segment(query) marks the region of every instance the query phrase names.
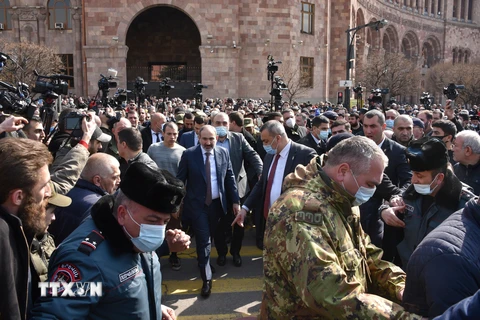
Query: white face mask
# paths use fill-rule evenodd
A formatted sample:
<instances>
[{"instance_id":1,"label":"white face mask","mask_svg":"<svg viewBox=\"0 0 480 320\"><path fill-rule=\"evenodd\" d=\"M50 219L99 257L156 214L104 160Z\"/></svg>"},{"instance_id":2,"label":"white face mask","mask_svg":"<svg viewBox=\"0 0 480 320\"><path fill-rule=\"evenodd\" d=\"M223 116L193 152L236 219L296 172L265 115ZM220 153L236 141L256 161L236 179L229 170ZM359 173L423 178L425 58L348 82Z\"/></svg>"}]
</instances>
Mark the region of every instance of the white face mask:
<instances>
[{"instance_id":1,"label":"white face mask","mask_svg":"<svg viewBox=\"0 0 480 320\"><path fill-rule=\"evenodd\" d=\"M434 191L438 186L437 184L432 190L431 188L431 184L433 184L436 179L438 175L438 173L430 184L414 184L415 191L420 194L423 195L429 195L434 192Z\"/></svg>"},{"instance_id":2,"label":"white face mask","mask_svg":"<svg viewBox=\"0 0 480 320\"><path fill-rule=\"evenodd\" d=\"M372 197L376 190L376 187L371 188L367 188L359 185L354 174L353 175L353 171L350 170L354 179L354 180L359 188L356 193L355 195L355 199L352 205L355 206L359 206L364 203L366 202ZM343 186L345 190L345 186Z\"/></svg>"},{"instance_id":3,"label":"white face mask","mask_svg":"<svg viewBox=\"0 0 480 320\"><path fill-rule=\"evenodd\" d=\"M165 238L165 234L166 224L162 225L138 224L133 218L128 208L125 207L128 214L134 223L140 226L140 232L138 237L132 237L128 232L124 226L124 230L130 238L134 246L143 252L149 252L154 251L161 246Z\"/></svg>"},{"instance_id":4,"label":"white face mask","mask_svg":"<svg viewBox=\"0 0 480 320\"><path fill-rule=\"evenodd\" d=\"M295 122L293 118L289 118L285 123L286 126L290 128L293 128L295 124Z\"/></svg>"}]
</instances>

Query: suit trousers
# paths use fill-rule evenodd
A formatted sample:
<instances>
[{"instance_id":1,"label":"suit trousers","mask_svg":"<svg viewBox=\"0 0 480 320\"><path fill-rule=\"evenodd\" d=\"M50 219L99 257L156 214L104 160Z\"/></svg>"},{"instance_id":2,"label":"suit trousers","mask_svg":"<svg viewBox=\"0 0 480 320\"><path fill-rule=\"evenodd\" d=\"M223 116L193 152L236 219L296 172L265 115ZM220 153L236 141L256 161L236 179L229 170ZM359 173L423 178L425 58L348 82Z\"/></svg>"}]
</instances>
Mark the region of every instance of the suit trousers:
<instances>
[{"instance_id":1,"label":"suit trousers","mask_svg":"<svg viewBox=\"0 0 480 320\"><path fill-rule=\"evenodd\" d=\"M225 233L223 228L219 228L220 221L224 216L224 214L220 199L214 199L209 206L204 205L195 219L196 220L190 221L195 234L196 246L198 265L201 270L202 278L205 277L207 278L202 280L211 280L210 254L211 250L211 239L214 239L216 248L219 255L227 253L227 249L225 241Z\"/></svg>"},{"instance_id":2,"label":"suit trousers","mask_svg":"<svg viewBox=\"0 0 480 320\"><path fill-rule=\"evenodd\" d=\"M232 228L231 224L233 223L235 216L231 207L227 210L227 214L222 218L219 229L220 227L224 230L226 235L231 235L232 239L231 241L230 252L232 254L239 254L241 249L244 236L244 231L245 229L241 227L236 224L233 227L233 234L232 232ZM226 255L227 251L223 252L218 251L219 254ZM218 247L216 242L217 249ZM225 248L228 250L228 247Z\"/></svg>"}]
</instances>

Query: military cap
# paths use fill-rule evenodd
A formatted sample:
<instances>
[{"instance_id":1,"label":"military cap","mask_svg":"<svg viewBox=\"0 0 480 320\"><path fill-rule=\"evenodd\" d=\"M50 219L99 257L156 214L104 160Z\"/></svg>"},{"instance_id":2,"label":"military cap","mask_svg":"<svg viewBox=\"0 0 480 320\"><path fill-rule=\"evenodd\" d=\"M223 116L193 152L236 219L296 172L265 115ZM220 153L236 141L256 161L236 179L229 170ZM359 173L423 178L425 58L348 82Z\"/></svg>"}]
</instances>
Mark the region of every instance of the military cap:
<instances>
[{"instance_id":1,"label":"military cap","mask_svg":"<svg viewBox=\"0 0 480 320\"><path fill-rule=\"evenodd\" d=\"M414 128L416 126L421 128L424 129L425 127L423 121L418 118L412 118Z\"/></svg>"},{"instance_id":2,"label":"military cap","mask_svg":"<svg viewBox=\"0 0 480 320\"><path fill-rule=\"evenodd\" d=\"M427 171L440 168L448 163L448 158L449 160L447 149L444 143L436 137L425 137L418 140L414 140L410 142L405 152L412 171Z\"/></svg>"},{"instance_id":3,"label":"military cap","mask_svg":"<svg viewBox=\"0 0 480 320\"><path fill-rule=\"evenodd\" d=\"M48 200L48 205L53 205L59 207L67 207L72 203L72 199L70 197L63 195L57 193L54 188L52 183L50 183L51 189L51 196Z\"/></svg>"},{"instance_id":4,"label":"military cap","mask_svg":"<svg viewBox=\"0 0 480 320\"><path fill-rule=\"evenodd\" d=\"M366 108L362 108L359 110L359 114L366 114L369 110Z\"/></svg>"},{"instance_id":5,"label":"military cap","mask_svg":"<svg viewBox=\"0 0 480 320\"><path fill-rule=\"evenodd\" d=\"M175 122L178 124L183 124L184 122L184 114L177 114L175 117Z\"/></svg>"},{"instance_id":6,"label":"military cap","mask_svg":"<svg viewBox=\"0 0 480 320\"><path fill-rule=\"evenodd\" d=\"M139 162L134 162L128 168L120 185L121 191L131 200L152 210L163 213L176 213L179 209L185 194L184 186L183 182L175 177L166 170L154 169L143 163Z\"/></svg>"},{"instance_id":7,"label":"military cap","mask_svg":"<svg viewBox=\"0 0 480 320\"><path fill-rule=\"evenodd\" d=\"M298 106L293 106L290 108L294 111L299 111L300 110Z\"/></svg>"},{"instance_id":8,"label":"military cap","mask_svg":"<svg viewBox=\"0 0 480 320\"><path fill-rule=\"evenodd\" d=\"M244 127L253 127L255 126L252 119L250 118L244 118Z\"/></svg>"}]
</instances>

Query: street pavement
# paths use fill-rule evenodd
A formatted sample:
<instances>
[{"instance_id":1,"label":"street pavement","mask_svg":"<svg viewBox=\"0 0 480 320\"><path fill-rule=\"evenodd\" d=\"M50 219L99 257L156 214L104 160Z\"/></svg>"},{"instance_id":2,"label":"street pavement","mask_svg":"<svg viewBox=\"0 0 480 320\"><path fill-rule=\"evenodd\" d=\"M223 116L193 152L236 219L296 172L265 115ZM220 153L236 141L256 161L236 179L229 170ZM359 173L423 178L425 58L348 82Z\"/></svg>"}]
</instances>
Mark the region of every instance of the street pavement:
<instances>
[{"instance_id":1,"label":"street pavement","mask_svg":"<svg viewBox=\"0 0 480 320\"><path fill-rule=\"evenodd\" d=\"M240 253L243 263L241 267L234 267L232 255L227 255L227 264L223 267L216 265L217 251L212 247L211 262L216 271L213 275L213 286L211 296L206 299L200 296L200 291L202 283L197 265L195 247L194 239L190 249L178 254L181 260L182 268L178 271L172 270L168 261L168 257L161 257L162 283L162 303L174 309L179 320L233 319L239 319L245 317L253 317L259 315L263 281L263 264L262 251L255 246L255 228L246 227L242 249Z\"/></svg>"}]
</instances>

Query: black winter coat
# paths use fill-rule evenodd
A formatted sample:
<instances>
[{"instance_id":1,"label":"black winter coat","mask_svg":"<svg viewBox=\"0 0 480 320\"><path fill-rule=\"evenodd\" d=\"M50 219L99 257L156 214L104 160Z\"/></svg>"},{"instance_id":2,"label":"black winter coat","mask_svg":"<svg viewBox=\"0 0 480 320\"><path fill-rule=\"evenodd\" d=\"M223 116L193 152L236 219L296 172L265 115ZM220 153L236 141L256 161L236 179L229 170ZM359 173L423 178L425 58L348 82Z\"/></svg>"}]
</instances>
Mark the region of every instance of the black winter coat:
<instances>
[{"instance_id":1,"label":"black winter coat","mask_svg":"<svg viewBox=\"0 0 480 320\"><path fill-rule=\"evenodd\" d=\"M454 213L439 226L427 235L412 254L407 267L406 285L403 297L404 305L408 311L425 316L434 317L441 314L451 306L465 298L470 296L480 289L480 207L476 198L469 201L463 209Z\"/></svg>"}]
</instances>

